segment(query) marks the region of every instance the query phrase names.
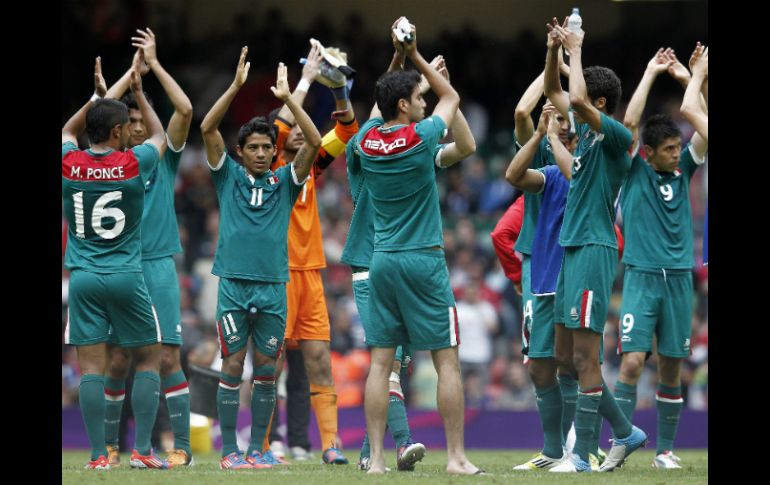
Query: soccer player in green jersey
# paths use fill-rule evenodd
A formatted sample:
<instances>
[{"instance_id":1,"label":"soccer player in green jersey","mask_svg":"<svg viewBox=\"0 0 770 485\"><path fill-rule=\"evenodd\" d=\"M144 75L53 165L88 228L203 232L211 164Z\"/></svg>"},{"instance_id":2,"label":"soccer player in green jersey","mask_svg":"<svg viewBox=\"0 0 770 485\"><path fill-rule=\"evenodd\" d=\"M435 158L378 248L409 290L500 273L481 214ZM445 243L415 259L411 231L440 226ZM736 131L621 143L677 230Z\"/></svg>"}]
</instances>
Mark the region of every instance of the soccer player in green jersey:
<instances>
[{"instance_id":1,"label":"soccer player in green jersey","mask_svg":"<svg viewBox=\"0 0 770 485\"><path fill-rule=\"evenodd\" d=\"M155 168L166 144L161 123L143 93L137 57L130 74L130 86L146 124L148 137L143 143L126 151L130 134L129 112L124 104L112 99L100 99L107 91L101 71L100 57L96 59L95 76L96 93L62 128L62 192L65 214L68 221L68 240L64 265L70 271L68 320L65 332L65 343L76 346L82 376L79 389L80 403L91 448L91 459L86 469L109 469L105 440L105 372L107 364L107 343L111 327L119 346L130 348L136 367L132 405L135 417L135 446L129 463L134 468L170 468L169 464L159 459L151 448L150 437L157 410L160 385L159 370L161 357L160 330L142 272L140 228L144 206L144 186ZM78 151L77 139L85 127L91 148Z\"/></svg>"},{"instance_id":2,"label":"soccer player in green jersey","mask_svg":"<svg viewBox=\"0 0 770 485\"><path fill-rule=\"evenodd\" d=\"M304 140L293 161L273 172L270 167L276 153L276 133L265 117L255 117L239 129L236 151L243 161L239 164L227 154L222 135L217 129L229 106L247 79L250 63L245 61L249 49L243 46L234 81L206 115L201 126L207 156L220 206L219 236L212 273L220 277L217 307L217 328L223 361L217 397L217 405L223 441L221 469L272 468L262 456L262 449L275 402L275 362L284 339L286 310L286 283L289 277L288 264L288 227L293 205L300 193L322 141L321 135L288 87L286 66L279 64L276 86L271 88L273 94L288 106L302 131ZM252 414L251 445L244 459L236 441L236 421L239 404L239 391L249 336L255 344L253 381L251 406Z\"/></svg>"},{"instance_id":3,"label":"soccer player in green jersey","mask_svg":"<svg viewBox=\"0 0 770 485\"><path fill-rule=\"evenodd\" d=\"M692 284L693 246L689 183L695 171L704 161L707 143L699 133L694 134L689 144L682 148L681 132L669 115L656 115L649 118L642 129L642 146L637 145L640 121L650 89L658 75L667 72L685 87L691 82L690 73L676 58L672 49L660 48L648 63L643 76L628 105L623 123L633 134L635 151L630 172L621 190L620 204L625 236L623 300L621 304L618 353L622 355L620 373L615 386L615 398L627 418L631 421L636 403L636 388L647 357L651 354L653 334L657 339L658 367L659 380L656 394L657 420L657 448L652 467L671 469L681 468L678 457L673 454L673 444L683 404L680 375L682 360L689 356L690 346L693 290Z\"/></svg>"},{"instance_id":4,"label":"soccer player in green jersey","mask_svg":"<svg viewBox=\"0 0 770 485\"><path fill-rule=\"evenodd\" d=\"M615 441L599 471L609 471L621 464L628 455L647 442L646 433L632 425L620 409L602 378L599 355L618 254L617 238L614 231L614 201L631 165L628 152L632 141L631 132L611 117L620 99L621 83L614 71L605 67L595 66L583 70L582 62L583 31L573 32L554 18L548 25L548 45L544 81L546 95L562 114L569 117L578 137L578 144L573 157L573 168L559 243L565 251L557 288L558 301L565 326L573 336L573 361L578 374L579 384L575 422L576 440L572 456L549 470L553 472L576 472L590 471L589 452L595 434L596 420L603 416L610 422ZM558 79L557 51L561 44L570 53L569 95L563 92Z\"/></svg>"},{"instance_id":5,"label":"soccer player in green jersey","mask_svg":"<svg viewBox=\"0 0 770 485\"><path fill-rule=\"evenodd\" d=\"M174 448L167 451L167 461L174 466L189 466L193 464L190 442L190 397L187 381L180 364L181 330L180 291L173 255L182 252L174 204L174 187L176 174L192 120L192 105L183 90L161 64L156 53L156 37L148 27L146 31L138 30L138 37L132 38L134 46L139 48L136 55L141 57L142 76L150 71L154 73L174 106L174 110L166 130L167 147L158 165L145 184L145 208L142 218L142 266L145 279L161 328L162 357L160 370L161 388L165 395L174 439ZM107 405L105 421L107 448L111 466L119 466L118 433L126 382L131 362L130 353L118 346L110 345L110 358L105 383ZM143 144L148 135L144 120L133 94L130 93L121 99L129 107L130 132L129 147ZM130 70L106 93L106 98L120 98L129 86Z\"/></svg>"},{"instance_id":6,"label":"soccer player in green jersey","mask_svg":"<svg viewBox=\"0 0 770 485\"><path fill-rule=\"evenodd\" d=\"M416 29L411 25L412 41L403 44L404 53L426 78L439 99L432 116L424 118L425 103L420 93L420 75L412 71L387 72L378 79L375 89L376 103L383 116L367 123L356 136L355 148L358 152L373 212L374 228L374 251L371 259L369 281L370 298L369 302L370 324L365 340L371 347L371 365L365 392L365 410L371 449L369 473L384 473L383 439L388 407L388 380L393 364L396 346L406 344L417 350L430 350L438 373L438 401L446 432L448 459L447 472L455 474L473 474L481 472L465 456L463 442L463 401L457 349L459 332L454 301L443 251L443 238L435 175L435 149L447 126L453 123L460 97L447 81L417 51Z\"/></svg>"},{"instance_id":7,"label":"soccer player in green jersey","mask_svg":"<svg viewBox=\"0 0 770 485\"><path fill-rule=\"evenodd\" d=\"M354 211L341 261L351 266L354 296L357 308L366 332L370 326L369 309L369 269L374 247L374 229L371 205L365 183L367 178L360 168L360 159L354 143L348 143L346 154L349 184L354 205ZM400 384L400 372L409 366L412 354L408 345L401 345L397 347L389 379L389 398L387 414L387 425L397 446L397 470L414 470L416 463L422 459L426 451L424 444L412 440L406 413L403 391ZM465 118L459 108L451 127L456 142L436 145L434 158L437 168L447 167L475 153L475 141ZM392 72L403 69L405 57L400 41L393 37L395 50L388 72ZM368 432L364 438L358 463L359 470L368 470L370 461L370 446ZM437 56L430 64L448 80L449 74L442 56ZM372 124L382 123L381 113L375 103L369 119ZM423 96L431 87L423 75L420 84L420 92Z\"/></svg>"}]
</instances>

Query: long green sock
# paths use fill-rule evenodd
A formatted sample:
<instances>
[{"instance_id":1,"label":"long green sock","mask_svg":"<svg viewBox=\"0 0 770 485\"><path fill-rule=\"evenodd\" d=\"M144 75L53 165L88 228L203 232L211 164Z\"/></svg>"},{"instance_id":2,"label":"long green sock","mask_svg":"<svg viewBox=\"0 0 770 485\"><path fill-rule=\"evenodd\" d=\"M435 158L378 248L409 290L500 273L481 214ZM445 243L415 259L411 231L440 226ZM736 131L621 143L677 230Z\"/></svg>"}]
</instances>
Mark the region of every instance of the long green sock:
<instances>
[{"instance_id":1,"label":"long green sock","mask_svg":"<svg viewBox=\"0 0 770 485\"><path fill-rule=\"evenodd\" d=\"M613 437L624 438L629 436L632 430L632 425L619 406L611 392L604 381L602 381L602 394L601 403L599 409L599 413L608 420L612 428Z\"/></svg>"},{"instance_id":2,"label":"long green sock","mask_svg":"<svg viewBox=\"0 0 770 485\"><path fill-rule=\"evenodd\" d=\"M157 413L160 390L160 378L157 372L144 371L135 373L131 399L131 404L135 420L135 449L142 455L148 455L151 450L151 436Z\"/></svg>"},{"instance_id":3,"label":"long green sock","mask_svg":"<svg viewBox=\"0 0 770 485\"><path fill-rule=\"evenodd\" d=\"M575 418L578 390L578 383L574 376L567 374L558 375L560 390L562 398L562 416L561 420L562 440L562 444L566 443L567 437L570 429Z\"/></svg>"},{"instance_id":4,"label":"long green sock","mask_svg":"<svg viewBox=\"0 0 770 485\"><path fill-rule=\"evenodd\" d=\"M250 444L247 451L247 455L256 450L263 453L263 442L268 431L268 427L275 405L276 396L275 379L275 365L263 365L253 369L253 382L251 404L252 417L251 422L251 433Z\"/></svg>"},{"instance_id":5,"label":"long green sock","mask_svg":"<svg viewBox=\"0 0 770 485\"><path fill-rule=\"evenodd\" d=\"M576 440L573 453L577 455L588 464L589 461L589 452L593 441L593 437L595 430L595 421L600 418L598 412L603 393L602 388L598 387L582 390L578 394L576 407L575 424Z\"/></svg>"},{"instance_id":6,"label":"long green sock","mask_svg":"<svg viewBox=\"0 0 770 485\"><path fill-rule=\"evenodd\" d=\"M604 421L601 415L597 418L594 430L594 434L592 440L591 446L589 451L593 454L598 457L598 450L600 442L602 427Z\"/></svg>"},{"instance_id":7,"label":"long green sock","mask_svg":"<svg viewBox=\"0 0 770 485\"><path fill-rule=\"evenodd\" d=\"M544 436L544 441L543 454L551 458L561 458L563 453L562 446L562 429L561 425L562 411L562 398L559 385L555 383L553 386L545 388L535 388L536 400L539 416Z\"/></svg>"},{"instance_id":8,"label":"long green sock","mask_svg":"<svg viewBox=\"0 0 770 485\"><path fill-rule=\"evenodd\" d=\"M220 382L217 391L217 410L220 421L220 426L223 445L222 450L222 457L226 456L231 453L239 451L237 444L236 433L237 415L240 402L240 395L239 390L241 381L241 377L228 375L223 372L220 375Z\"/></svg>"},{"instance_id":9,"label":"long green sock","mask_svg":"<svg viewBox=\"0 0 770 485\"><path fill-rule=\"evenodd\" d=\"M633 416L637 400L637 387L638 386L624 383L618 380L615 385L615 399L623 413L629 421L632 421Z\"/></svg>"},{"instance_id":10,"label":"long green sock","mask_svg":"<svg viewBox=\"0 0 770 485\"><path fill-rule=\"evenodd\" d=\"M79 388L79 401L84 422L91 450L91 460L95 460L101 456L107 456L107 452L105 446L105 428L104 424L105 414L104 379L102 375L87 374L81 377Z\"/></svg>"},{"instance_id":11,"label":"long green sock","mask_svg":"<svg viewBox=\"0 0 770 485\"><path fill-rule=\"evenodd\" d=\"M403 394L391 389L389 392L389 400L387 416L387 425L391 432L394 441L397 447L401 447L411 439L410 429L409 428Z\"/></svg>"},{"instance_id":12,"label":"long green sock","mask_svg":"<svg viewBox=\"0 0 770 485\"><path fill-rule=\"evenodd\" d=\"M681 393L681 386L672 387L659 384L657 388L656 400L657 416L657 446L656 455L666 451L673 451L673 444L680 418L681 413L683 406L683 399Z\"/></svg>"},{"instance_id":13,"label":"long green sock","mask_svg":"<svg viewBox=\"0 0 770 485\"><path fill-rule=\"evenodd\" d=\"M186 451L189 457L191 455L190 440L190 397L188 383L181 368L178 372L161 378L161 385L164 391L168 408L171 427L174 435L174 447Z\"/></svg>"},{"instance_id":14,"label":"long green sock","mask_svg":"<svg viewBox=\"0 0 770 485\"><path fill-rule=\"evenodd\" d=\"M119 427L125 395L125 391L126 379L113 379L105 375L104 382L104 391L106 402L104 428L105 426L105 440L108 445L117 445L119 441Z\"/></svg>"}]
</instances>

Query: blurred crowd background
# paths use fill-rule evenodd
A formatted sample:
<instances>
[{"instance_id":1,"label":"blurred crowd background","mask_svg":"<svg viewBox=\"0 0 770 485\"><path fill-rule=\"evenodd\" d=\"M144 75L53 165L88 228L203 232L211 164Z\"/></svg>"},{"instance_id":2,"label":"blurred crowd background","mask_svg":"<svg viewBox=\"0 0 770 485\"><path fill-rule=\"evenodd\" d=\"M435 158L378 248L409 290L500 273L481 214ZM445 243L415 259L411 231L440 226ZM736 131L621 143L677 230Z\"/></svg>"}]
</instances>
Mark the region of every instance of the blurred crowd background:
<instances>
[{"instance_id":1,"label":"blurred crowd background","mask_svg":"<svg viewBox=\"0 0 770 485\"><path fill-rule=\"evenodd\" d=\"M100 54L107 84L113 84L129 66L133 52L129 39L136 28L148 26L156 33L159 60L185 91L194 105L194 119L176 183L175 202L184 253L176 256L181 292L183 348L183 365L216 366L219 356L215 325L217 278L211 274L219 220L217 200L198 129L202 118L233 79L240 47L248 44L251 69L247 80L220 127L232 154L238 127L257 113L265 115L279 104L270 91L279 60L287 63L292 89L300 77L299 58L308 54L310 37L348 52L349 64L358 71L351 96L359 122L365 121L372 106L374 81L387 69L392 53L388 28L399 15L406 15L417 27L419 49L427 59L442 53L477 143L477 153L438 175L447 262L457 300L461 334L460 352L467 407L502 410L535 409L535 396L521 354L521 300L504 274L493 250L490 233L504 211L520 195L502 176L514 153L513 132L514 108L529 83L542 71L545 55L545 22L554 15L562 19L576 6L580 7L586 38L583 51L584 66L599 64L613 68L623 82L623 101L614 116L620 120L649 59L659 47L672 46L685 66L696 41L708 44L707 2L532 1L480 2L472 8L464 1L414 2L331 2L326 6L291 0L254 2L242 0L200 1L125 1L86 0L65 2L62 20L62 125L93 93L93 59ZM352 213L343 153L317 182L327 268L322 271L332 329L333 371L341 407L363 406L363 389L369 362L361 323L354 304L349 267L339 262ZM695 265L692 272L695 291L691 356L684 365L682 376L686 407L708 409L708 269L702 266L703 223L708 192L708 163L694 175L691 188ZM436 377L428 354L418 353L404 383L409 406L434 409ZM685 143L694 132L678 113L683 91L674 80L662 74L652 89L645 114L669 113L681 127ZM603 371L607 383L615 383L620 361L616 351L623 273L619 264L605 334ZM304 106L323 133L332 128L333 97L327 88L314 83ZM79 372L74 348L62 345L62 406L76 406ZM638 388L638 410L655 406L656 356L650 357ZM143 81L165 126L174 109L151 73ZM62 331L66 320L68 272L62 268ZM62 216L62 251L66 240L66 225ZM436 98L428 94L429 111Z\"/></svg>"}]
</instances>

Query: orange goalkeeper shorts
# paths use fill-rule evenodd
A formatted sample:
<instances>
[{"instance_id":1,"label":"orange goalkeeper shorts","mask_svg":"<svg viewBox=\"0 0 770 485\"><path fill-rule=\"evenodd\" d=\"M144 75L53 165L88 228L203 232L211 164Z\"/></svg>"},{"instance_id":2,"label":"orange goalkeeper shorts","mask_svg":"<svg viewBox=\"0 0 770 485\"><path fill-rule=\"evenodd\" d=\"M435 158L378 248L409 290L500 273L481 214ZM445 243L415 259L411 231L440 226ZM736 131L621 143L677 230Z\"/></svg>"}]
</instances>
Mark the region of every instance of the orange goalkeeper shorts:
<instances>
[{"instance_id":1,"label":"orange goalkeeper shorts","mask_svg":"<svg viewBox=\"0 0 770 485\"><path fill-rule=\"evenodd\" d=\"M320 270L290 270L290 280L286 287L287 309L285 338L288 348L297 348L297 342L303 340L313 340L330 341L330 323L325 298L323 285Z\"/></svg>"}]
</instances>

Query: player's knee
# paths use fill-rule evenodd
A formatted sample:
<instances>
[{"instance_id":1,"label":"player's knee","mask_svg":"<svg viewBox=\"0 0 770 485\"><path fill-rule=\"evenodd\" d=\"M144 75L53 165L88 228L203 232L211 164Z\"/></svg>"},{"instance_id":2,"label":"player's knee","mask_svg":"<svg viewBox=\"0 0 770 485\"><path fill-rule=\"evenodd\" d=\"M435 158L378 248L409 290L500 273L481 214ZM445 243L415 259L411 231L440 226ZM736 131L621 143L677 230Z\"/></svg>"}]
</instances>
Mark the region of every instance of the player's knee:
<instances>
[{"instance_id":1,"label":"player's knee","mask_svg":"<svg viewBox=\"0 0 770 485\"><path fill-rule=\"evenodd\" d=\"M627 353L623 355L620 372L620 377L622 381L630 384L635 383L640 377L644 368L644 354L638 355L635 353Z\"/></svg>"},{"instance_id":2,"label":"player's knee","mask_svg":"<svg viewBox=\"0 0 770 485\"><path fill-rule=\"evenodd\" d=\"M227 356L222 363L222 372L230 376L242 377L244 369L244 363L236 359L231 359Z\"/></svg>"},{"instance_id":3,"label":"player's knee","mask_svg":"<svg viewBox=\"0 0 770 485\"><path fill-rule=\"evenodd\" d=\"M681 384L681 365L682 359L670 358L658 355L659 379L664 385L677 386Z\"/></svg>"},{"instance_id":4,"label":"player's knee","mask_svg":"<svg viewBox=\"0 0 770 485\"><path fill-rule=\"evenodd\" d=\"M177 371L181 368L178 355L178 352L173 350L174 349L169 349L164 346L161 351L161 361L160 366L162 375L167 375L173 373Z\"/></svg>"},{"instance_id":5,"label":"player's knee","mask_svg":"<svg viewBox=\"0 0 770 485\"><path fill-rule=\"evenodd\" d=\"M123 352L113 352L108 365L108 372L110 377L114 379L127 379L131 363L131 359L130 354Z\"/></svg>"},{"instance_id":6,"label":"player's knee","mask_svg":"<svg viewBox=\"0 0 770 485\"><path fill-rule=\"evenodd\" d=\"M571 350L563 349L556 348L554 354L556 365L562 368L572 369L574 366L572 352Z\"/></svg>"},{"instance_id":7,"label":"player's knee","mask_svg":"<svg viewBox=\"0 0 770 485\"><path fill-rule=\"evenodd\" d=\"M585 352L581 350L575 349L573 356L573 365L578 374L587 374L599 367L597 355L590 355L590 352Z\"/></svg>"}]
</instances>

